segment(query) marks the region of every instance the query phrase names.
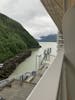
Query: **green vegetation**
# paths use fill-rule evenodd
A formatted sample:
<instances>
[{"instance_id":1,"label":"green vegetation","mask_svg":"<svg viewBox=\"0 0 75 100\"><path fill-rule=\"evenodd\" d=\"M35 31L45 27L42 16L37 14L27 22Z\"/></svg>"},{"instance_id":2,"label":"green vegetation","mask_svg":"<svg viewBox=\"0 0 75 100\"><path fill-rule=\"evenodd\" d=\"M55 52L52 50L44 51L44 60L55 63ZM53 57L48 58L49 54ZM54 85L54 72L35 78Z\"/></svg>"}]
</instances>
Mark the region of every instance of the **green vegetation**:
<instances>
[{"instance_id":1,"label":"green vegetation","mask_svg":"<svg viewBox=\"0 0 75 100\"><path fill-rule=\"evenodd\" d=\"M22 27L22 25L6 16L0 13L0 63L1 63L10 58L15 56L17 54L21 53L21 52L26 50L30 48L34 48L39 47L39 45L37 41Z\"/></svg>"}]
</instances>

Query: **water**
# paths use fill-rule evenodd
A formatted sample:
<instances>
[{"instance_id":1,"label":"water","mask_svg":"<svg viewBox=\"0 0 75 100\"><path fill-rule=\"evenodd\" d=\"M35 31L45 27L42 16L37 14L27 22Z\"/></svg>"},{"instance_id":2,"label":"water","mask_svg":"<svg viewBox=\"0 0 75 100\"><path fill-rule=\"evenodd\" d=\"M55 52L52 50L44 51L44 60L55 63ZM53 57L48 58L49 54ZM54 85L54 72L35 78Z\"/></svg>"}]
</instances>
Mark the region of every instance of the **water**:
<instances>
[{"instance_id":1,"label":"water","mask_svg":"<svg viewBox=\"0 0 75 100\"><path fill-rule=\"evenodd\" d=\"M32 55L19 65L16 69L12 74L10 77L15 77L22 74L26 72L30 72L34 70L36 70L37 65L36 64L36 58L38 60L37 54L38 55L43 55L44 50L48 48L52 48L51 56L52 55L56 55L57 53L57 43L53 42L40 42L40 44L42 47L38 49L36 49L32 51Z\"/></svg>"}]
</instances>

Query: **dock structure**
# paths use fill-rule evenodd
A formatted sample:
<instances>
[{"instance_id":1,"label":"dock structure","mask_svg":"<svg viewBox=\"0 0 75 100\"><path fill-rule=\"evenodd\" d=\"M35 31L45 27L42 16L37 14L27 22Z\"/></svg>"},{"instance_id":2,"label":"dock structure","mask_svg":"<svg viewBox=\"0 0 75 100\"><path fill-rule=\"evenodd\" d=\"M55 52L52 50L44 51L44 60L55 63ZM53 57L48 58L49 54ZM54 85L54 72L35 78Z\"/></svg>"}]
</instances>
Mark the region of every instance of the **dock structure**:
<instances>
[{"instance_id":1,"label":"dock structure","mask_svg":"<svg viewBox=\"0 0 75 100\"><path fill-rule=\"evenodd\" d=\"M48 48L44 50L43 55L36 55L36 69L35 67L36 71L40 68L44 66L47 61L50 61L50 56L53 56L51 54L51 50L53 49L49 48Z\"/></svg>"},{"instance_id":2,"label":"dock structure","mask_svg":"<svg viewBox=\"0 0 75 100\"><path fill-rule=\"evenodd\" d=\"M39 66L37 71L30 72L26 72L25 74L18 76L20 77L15 77L12 79L8 79L3 81L4 83L2 84L6 84L5 85L1 87L1 84L0 87L0 97L5 98L5 100L26 100L26 99L32 91L35 86L36 86L38 82L41 78L45 72L48 68L51 63L52 63L55 58L55 57L52 56L51 59L53 60L49 61L49 59L45 61L45 62L40 65L40 68ZM45 60L44 58L43 61ZM6 83L7 81L7 85Z\"/></svg>"}]
</instances>

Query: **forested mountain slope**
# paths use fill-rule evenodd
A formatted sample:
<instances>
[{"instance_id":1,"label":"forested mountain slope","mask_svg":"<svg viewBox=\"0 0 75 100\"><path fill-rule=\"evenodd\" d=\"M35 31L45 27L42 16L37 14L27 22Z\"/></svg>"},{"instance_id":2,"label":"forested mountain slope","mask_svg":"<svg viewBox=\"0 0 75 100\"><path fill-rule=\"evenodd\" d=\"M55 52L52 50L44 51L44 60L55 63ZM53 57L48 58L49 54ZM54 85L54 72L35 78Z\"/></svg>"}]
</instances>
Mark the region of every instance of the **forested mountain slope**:
<instances>
[{"instance_id":1,"label":"forested mountain slope","mask_svg":"<svg viewBox=\"0 0 75 100\"><path fill-rule=\"evenodd\" d=\"M15 56L17 54L21 53L21 52L29 49L30 48L34 48L39 47L39 45L37 41L31 36L27 30L23 28L23 26L14 20L0 13L0 63L1 63L10 58Z\"/></svg>"}]
</instances>

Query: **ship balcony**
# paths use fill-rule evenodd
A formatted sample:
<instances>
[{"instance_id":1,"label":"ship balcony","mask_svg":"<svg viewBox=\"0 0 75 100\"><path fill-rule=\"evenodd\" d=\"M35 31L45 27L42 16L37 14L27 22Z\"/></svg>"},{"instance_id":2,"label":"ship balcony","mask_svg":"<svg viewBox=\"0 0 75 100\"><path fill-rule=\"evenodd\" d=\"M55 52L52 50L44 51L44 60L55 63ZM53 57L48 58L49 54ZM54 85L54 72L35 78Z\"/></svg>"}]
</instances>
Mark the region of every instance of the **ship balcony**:
<instances>
[{"instance_id":1,"label":"ship balcony","mask_svg":"<svg viewBox=\"0 0 75 100\"><path fill-rule=\"evenodd\" d=\"M35 87L32 91L31 93L26 100L57 100L57 98L59 94L58 92L59 92L60 83L61 77L62 68L64 56L64 50L61 48L58 52L57 56L52 64L51 66L50 64L50 66L46 71Z\"/></svg>"}]
</instances>

